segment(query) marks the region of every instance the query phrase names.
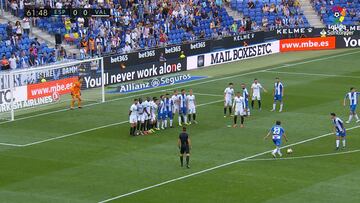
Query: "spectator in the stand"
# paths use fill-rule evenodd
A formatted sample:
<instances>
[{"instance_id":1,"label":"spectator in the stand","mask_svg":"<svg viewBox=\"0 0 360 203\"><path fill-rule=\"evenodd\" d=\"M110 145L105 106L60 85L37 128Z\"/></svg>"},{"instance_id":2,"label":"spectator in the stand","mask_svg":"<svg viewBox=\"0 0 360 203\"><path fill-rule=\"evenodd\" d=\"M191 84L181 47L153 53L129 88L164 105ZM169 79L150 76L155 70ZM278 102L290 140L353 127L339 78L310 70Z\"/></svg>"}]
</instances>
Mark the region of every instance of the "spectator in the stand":
<instances>
[{"instance_id":1,"label":"spectator in the stand","mask_svg":"<svg viewBox=\"0 0 360 203\"><path fill-rule=\"evenodd\" d=\"M218 39L219 37L219 35L216 29L217 28L214 28L212 34L212 38L214 39Z\"/></svg>"},{"instance_id":2,"label":"spectator in the stand","mask_svg":"<svg viewBox=\"0 0 360 203\"><path fill-rule=\"evenodd\" d=\"M20 64L20 68L28 68L29 66L29 59L24 50L22 51L21 52L20 59L19 59L20 61L19 66Z\"/></svg>"},{"instance_id":3,"label":"spectator in the stand","mask_svg":"<svg viewBox=\"0 0 360 203\"><path fill-rule=\"evenodd\" d=\"M88 47L89 55L91 55L91 57L94 57L96 49L95 39L91 36L88 41Z\"/></svg>"},{"instance_id":4,"label":"spectator in the stand","mask_svg":"<svg viewBox=\"0 0 360 203\"><path fill-rule=\"evenodd\" d=\"M350 9L349 14L352 20L354 20L352 19L356 17L356 13L354 9L352 9L354 8Z\"/></svg>"},{"instance_id":5,"label":"spectator in the stand","mask_svg":"<svg viewBox=\"0 0 360 203\"><path fill-rule=\"evenodd\" d=\"M274 3L272 3L269 9L269 12L272 13L277 13L276 7Z\"/></svg>"},{"instance_id":6,"label":"spectator in the stand","mask_svg":"<svg viewBox=\"0 0 360 203\"><path fill-rule=\"evenodd\" d=\"M5 54L3 54L1 62L1 70L9 70L10 68L8 59L6 58Z\"/></svg>"},{"instance_id":7,"label":"spectator in the stand","mask_svg":"<svg viewBox=\"0 0 360 203\"><path fill-rule=\"evenodd\" d=\"M11 9L11 13L16 16L18 15L18 11L17 13L18 9L18 6L17 1L13 0L10 5Z\"/></svg>"},{"instance_id":8,"label":"spectator in the stand","mask_svg":"<svg viewBox=\"0 0 360 203\"><path fill-rule=\"evenodd\" d=\"M80 51L83 55L84 54L85 57L84 58L86 57L88 47L88 43L85 37L83 36L80 42L80 49L81 47Z\"/></svg>"},{"instance_id":9,"label":"spectator in the stand","mask_svg":"<svg viewBox=\"0 0 360 203\"><path fill-rule=\"evenodd\" d=\"M167 38L166 34L162 31L160 31L159 44L161 46L165 46L167 41Z\"/></svg>"},{"instance_id":10,"label":"spectator in the stand","mask_svg":"<svg viewBox=\"0 0 360 203\"><path fill-rule=\"evenodd\" d=\"M18 13L20 18L23 18L24 16L24 0L19 0L19 8Z\"/></svg>"},{"instance_id":11,"label":"spectator in the stand","mask_svg":"<svg viewBox=\"0 0 360 203\"><path fill-rule=\"evenodd\" d=\"M260 31L261 29L261 27L254 21L253 20L252 26L252 30L255 31Z\"/></svg>"},{"instance_id":12,"label":"spectator in the stand","mask_svg":"<svg viewBox=\"0 0 360 203\"><path fill-rule=\"evenodd\" d=\"M268 27L268 18L265 16L263 16L262 21L262 25L264 28Z\"/></svg>"},{"instance_id":13,"label":"spectator in the stand","mask_svg":"<svg viewBox=\"0 0 360 203\"><path fill-rule=\"evenodd\" d=\"M101 56L103 51L103 47L101 43L99 42L98 41L96 48L96 54L99 56Z\"/></svg>"},{"instance_id":14,"label":"spectator in the stand","mask_svg":"<svg viewBox=\"0 0 360 203\"><path fill-rule=\"evenodd\" d=\"M131 51L131 47L129 43L127 42L126 42L124 47L123 50L124 53L129 53Z\"/></svg>"},{"instance_id":15,"label":"spectator in the stand","mask_svg":"<svg viewBox=\"0 0 360 203\"><path fill-rule=\"evenodd\" d=\"M28 17L24 17L23 20L23 31L28 37L30 33L30 19Z\"/></svg>"},{"instance_id":16,"label":"spectator in the stand","mask_svg":"<svg viewBox=\"0 0 360 203\"><path fill-rule=\"evenodd\" d=\"M36 47L34 43L33 43L29 50L30 54L30 58L29 61L30 66L36 65L35 64L35 58L37 57L38 53L37 47Z\"/></svg>"},{"instance_id":17,"label":"spectator in the stand","mask_svg":"<svg viewBox=\"0 0 360 203\"><path fill-rule=\"evenodd\" d=\"M13 34L13 28L10 20L7 25L6 30L8 38L11 38Z\"/></svg>"},{"instance_id":18,"label":"spectator in the stand","mask_svg":"<svg viewBox=\"0 0 360 203\"><path fill-rule=\"evenodd\" d=\"M34 46L40 46L40 42L39 42L37 37L35 37L32 43L36 45Z\"/></svg>"},{"instance_id":19,"label":"spectator in the stand","mask_svg":"<svg viewBox=\"0 0 360 203\"><path fill-rule=\"evenodd\" d=\"M9 63L10 69L14 70L17 69L17 65L18 59L15 55L15 53L12 53L11 56L8 61L9 61Z\"/></svg>"},{"instance_id":20,"label":"spectator in the stand","mask_svg":"<svg viewBox=\"0 0 360 203\"><path fill-rule=\"evenodd\" d=\"M67 57L67 53L63 46L61 46L59 53L60 60L66 59Z\"/></svg>"},{"instance_id":21,"label":"spectator in the stand","mask_svg":"<svg viewBox=\"0 0 360 203\"><path fill-rule=\"evenodd\" d=\"M268 4L264 4L264 6L262 8L262 12L265 13L269 12L270 6L269 8Z\"/></svg>"},{"instance_id":22,"label":"spectator in the stand","mask_svg":"<svg viewBox=\"0 0 360 203\"><path fill-rule=\"evenodd\" d=\"M294 17L295 16L290 16L289 21L290 26L295 26L296 21Z\"/></svg>"},{"instance_id":23,"label":"spectator in the stand","mask_svg":"<svg viewBox=\"0 0 360 203\"><path fill-rule=\"evenodd\" d=\"M277 29L282 27L282 21L280 17L276 17L275 20L275 28Z\"/></svg>"},{"instance_id":24,"label":"spectator in the stand","mask_svg":"<svg viewBox=\"0 0 360 203\"><path fill-rule=\"evenodd\" d=\"M234 21L232 25L231 26L231 31L234 33L236 33L238 29L238 26L236 22Z\"/></svg>"},{"instance_id":25,"label":"spectator in the stand","mask_svg":"<svg viewBox=\"0 0 360 203\"><path fill-rule=\"evenodd\" d=\"M15 26L15 32L19 40L20 37L21 38L23 32L22 27L20 21L16 21Z\"/></svg>"},{"instance_id":26,"label":"spectator in the stand","mask_svg":"<svg viewBox=\"0 0 360 203\"><path fill-rule=\"evenodd\" d=\"M72 25L70 18L66 18L65 22L64 23L65 28L66 32L67 33L71 33L71 29Z\"/></svg>"},{"instance_id":27,"label":"spectator in the stand","mask_svg":"<svg viewBox=\"0 0 360 203\"><path fill-rule=\"evenodd\" d=\"M251 9L255 9L255 2L254 4L253 0L249 0L248 4L248 8Z\"/></svg>"}]
</instances>

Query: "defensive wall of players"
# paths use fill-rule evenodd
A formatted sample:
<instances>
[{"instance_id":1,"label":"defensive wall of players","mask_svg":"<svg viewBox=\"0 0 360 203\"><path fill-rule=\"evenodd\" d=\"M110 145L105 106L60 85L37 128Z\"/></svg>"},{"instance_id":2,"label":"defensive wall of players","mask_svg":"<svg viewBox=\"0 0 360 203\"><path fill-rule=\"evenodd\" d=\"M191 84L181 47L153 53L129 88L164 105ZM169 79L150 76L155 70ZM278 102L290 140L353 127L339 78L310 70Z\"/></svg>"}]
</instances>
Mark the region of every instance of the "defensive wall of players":
<instances>
[{"instance_id":1,"label":"defensive wall of players","mask_svg":"<svg viewBox=\"0 0 360 203\"><path fill-rule=\"evenodd\" d=\"M57 101L60 95L69 93L71 84L75 75L81 75L84 79L83 89L101 87L103 79L105 85L118 84L122 85L139 80L150 78L155 78L170 74L176 74L185 71L215 65L243 60L282 52L316 50L323 50L341 48L353 48L360 47L360 26L353 26L335 25L323 29L315 28L301 28L279 29L268 32L259 32L243 34L219 39L207 40L194 42L125 54L113 55L105 56L97 60L89 60L77 63L72 62L70 65L62 64L60 69L47 69L46 67L41 71L34 73L27 73L23 70L16 75L4 72L0 76L0 112L8 111L12 96L14 104L17 104L16 108L21 108L24 106L34 106ZM14 78L14 91L9 91L10 87L9 78L11 74ZM39 90L50 90L42 93L38 91ZM44 78L47 82L41 83ZM99 66L103 67L101 72Z\"/></svg>"}]
</instances>

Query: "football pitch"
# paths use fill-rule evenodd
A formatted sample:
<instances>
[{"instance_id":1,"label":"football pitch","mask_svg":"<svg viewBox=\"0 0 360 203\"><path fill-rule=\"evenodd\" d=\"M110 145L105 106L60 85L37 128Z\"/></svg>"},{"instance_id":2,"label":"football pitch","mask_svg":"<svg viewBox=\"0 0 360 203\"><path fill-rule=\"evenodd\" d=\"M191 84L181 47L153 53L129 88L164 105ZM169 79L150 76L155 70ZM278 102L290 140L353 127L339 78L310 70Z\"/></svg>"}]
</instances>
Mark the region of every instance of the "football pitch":
<instances>
[{"instance_id":1,"label":"football pitch","mask_svg":"<svg viewBox=\"0 0 360 203\"><path fill-rule=\"evenodd\" d=\"M347 129L347 146L345 150L335 151L335 137L332 133L332 126L329 113L334 111L344 121L348 119L349 108L342 105L343 98L351 86L360 89L360 49L341 49L328 51L297 52L260 57L239 62L220 65L187 72L194 76L209 76L206 79L124 95L108 94L105 103L87 103L83 109L71 111L65 109L66 102L30 110L17 115L14 122L0 121L0 202L193 202L360 202L360 125L353 122L345 125ZM197 100L197 119L199 123L187 127L193 146L191 152L190 169L181 168L178 157L177 139L181 128L166 129L147 136L129 137L128 111L133 99L138 97L155 96L181 88L193 89ZM228 128L232 123L232 117L223 118L223 92L229 82L233 82L235 91L241 91L240 84L245 82L249 88L254 78L258 78L260 82L269 92L262 94L263 107L261 111L256 108L251 111L252 116L245 119L245 128ZM289 139L289 143L284 143L283 158L274 160L269 153L274 147L271 140L262 139L277 119L281 121ZM284 105L284 112L270 112L273 101L272 93L275 77L281 78L285 88ZM294 153L287 155L284 151L290 146ZM84 96L92 92L84 92ZM177 117L173 123L177 125Z\"/></svg>"}]
</instances>

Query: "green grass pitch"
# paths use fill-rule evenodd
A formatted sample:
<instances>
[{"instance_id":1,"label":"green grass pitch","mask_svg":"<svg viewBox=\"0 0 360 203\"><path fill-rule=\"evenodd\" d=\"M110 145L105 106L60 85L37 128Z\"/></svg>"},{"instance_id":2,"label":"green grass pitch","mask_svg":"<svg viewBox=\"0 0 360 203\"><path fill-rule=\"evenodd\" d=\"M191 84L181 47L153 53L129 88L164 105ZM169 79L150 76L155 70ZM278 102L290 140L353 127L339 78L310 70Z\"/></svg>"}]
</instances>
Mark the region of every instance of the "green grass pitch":
<instances>
[{"instance_id":1,"label":"green grass pitch","mask_svg":"<svg viewBox=\"0 0 360 203\"><path fill-rule=\"evenodd\" d=\"M66 102L16 113L16 121L0 123L0 202L101 202L116 197L112 202L177 202L181 203L222 202L360 202L360 127L354 123L345 125L348 129L347 148L335 154L335 136L330 134L332 129L329 113L334 111L345 121L348 116L348 107L342 107L342 101L346 92L353 86L359 89L360 69L360 49L355 49L279 54L188 72L192 75L210 76L209 78L185 84L124 95L106 95L107 103L89 105L80 110L64 111ZM199 124L187 127L193 143L190 169L181 168L178 159L177 138L180 128L169 129L149 136L129 137L128 110L134 96L160 96L162 90L172 90L183 86L187 89L192 88L197 96ZM285 86L284 113L270 112L273 100L271 93L263 94L263 111L252 110L252 116L245 120L245 128L227 128L232 122L231 118L223 118L223 91L229 82L235 83L235 90L240 90L240 85L243 81L249 86L254 78L258 78L265 88L272 91L275 77L280 77ZM269 150L273 149L272 141L262 139L276 120L281 120L289 138L289 143L294 152L290 155L285 155L283 160L269 160L270 156ZM91 96L92 92L83 92L84 97Z\"/></svg>"}]
</instances>

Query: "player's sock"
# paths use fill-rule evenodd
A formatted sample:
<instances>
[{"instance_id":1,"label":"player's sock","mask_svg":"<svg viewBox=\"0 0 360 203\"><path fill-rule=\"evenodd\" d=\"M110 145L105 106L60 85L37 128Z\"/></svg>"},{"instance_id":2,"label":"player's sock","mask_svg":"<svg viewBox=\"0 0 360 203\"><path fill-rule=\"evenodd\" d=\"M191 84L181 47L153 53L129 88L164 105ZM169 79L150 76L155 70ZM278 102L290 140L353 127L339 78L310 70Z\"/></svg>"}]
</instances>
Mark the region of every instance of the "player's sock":
<instances>
[{"instance_id":1,"label":"player's sock","mask_svg":"<svg viewBox=\"0 0 360 203\"><path fill-rule=\"evenodd\" d=\"M359 120L359 118L357 114L354 115L356 120Z\"/></svg>"},{"instance_id":2,"label":"player's sock","mask_svg":"<svg viewBox=\"0 0 360 203\"><path fill-rule=\"evenodd\" d=\"M170 119L170 127L174 126L173 125L173 119Z\"/></svg>"},{"instance_id":3,"label":"player's sock","mask_svg":"<svg viewBox=\"0 0 360 203\"><path fill-rule=\"evenodd\" d=\"M349 120L348 120L350 123L353 117L352 113L349 117Z\"/></svg>"},{"instance_id":4,"label":"player's sock","mask_svg":"<svg viewBox=\"0 0 360 203\"><path fill-rule=\"evenodd\" d=\"M188 121L191 122L191 114L188 114Z\"/></svg>"},{"instance_id":5,"label":"player's sock","mask_svg":"<svg viewBox=\"0 0 360 203\"><path fill-rule=\"evenodd\" d=\"M258 100L258 104L260 110L261 108L261 100Z\"/></svg>"},{"instance_id":6,"label":"player's sock","mask_svg":"<svg viewBox=\"0 0 360 203\"><path fill-rule=\"evenodd\" d=\"M165 122L165 120L163 120L161 124L161 128L164 128Z\"/></svg>"},{"instance_id":7,"label":"player's sock","mask_svg":"<svg viewBox=\"0 0 360 203\"><path fill-rule=\"evenodd\" d=\"M224 107L224 116L226 116L227 109L228 108Z\"/></svg>"},{"instance_id":8,"label":"player's sock","mask_svg":"<svg viewBox=\"0 0 360 203\"><path fill-rule=\"evenodd\" d=\"M343 148L345 148L346 144L346 140L344 139L343 138L342 143Z\"/></svg>"},{"instance_id":9,"label":"player's sock","mask_svg":"<svg viewBox=\"0 0 360 203\"><path fill-rule=\"evenodd\" d=\"M160 127L160 121L157 121L157 129L161 128Z\"/></svg>"},{"instance_id":10,"label":"player's sock","mask_svg":"<svg viewBox=\"0 0 360 203\"><path fill-rule=\"evenodd\" d=\"M244 124L244 116L239 117L241 118L241 124Z\"/></svg>"},{"instance_id":11,"label":"player's sock","mask_svg":"<svg viewBox=\"0 0 360 203\"><path fill-rule=\"evenodd\" d=\"M180 158L181 168L183 165L183 156L181 154Z\"/></svg>"},{"instance_id":12,"label":"player's sock","mask_svg":"<svg viewBox=\"0 0 360 203\"><path fill-rule=\"evenodd\" d=\"M130 127L130 135L134 135L132 134L133 130L133 127Z\"/></svg>"},{"instance_id":13,"label":"player's sock","mask_svg":"<svg viewBox=\"0 0 360 203\"><path fill-rule=\"evenodd\" d=\"M179 114L178 119L179 125L181 125L182 121L182 116L180 115Z\"/></svg>"},{"instance_id":14,"label":"player's sock","mask_svg":"<svg viewBox=\"0 0 360 203\"><path fill-rule=\"evenodd\" d=\"M273 103L273 109L271 110L275 111L276 107L276 103Z\"/></svg>"},{"instance_id":15,"label":"player's sock","mask_svg":"<svg viewBox=\"0 0 360 203\"><path fill-rule=\"evenodd\" d=\"M186 156L186 162L187 166L189 166L190 156Z\"/></svg>"},{"instance_id":16,"label":"player's sock","mask_svg":"<svg viewBox=\"0 0 360 203\"><path fill-rule=\"evenodd\" d=\"M146 119L144 122L144 131L147 131L147 128L148 124Z\"/></svg>"},{"instance_id":17,"label":"player's sock","mask_svg":"<svg viewBox=\"0 0 360 203\"><path fill-rule=\"evenodd\" d=\"M282 104L281 102L279 111L281 112L283 109L283 102Z\"/></svg>"},{"instance_id":18,"label":"player's sock","mask_svg":"<svg viewBox=\"0 0 360 203\"><path fill-rule=\"evenodd\" d=\"M194 112L193 117L194 122L196 119L196 114Z\"/></svg>"},{"instance_id":19,"label":"player's sock","mask_svg":"<svg viewBox=\"0 0 360 203\"><path fill-rule=\"evenodd\" d=\"M250 116L250 109L248 107L247 111L247 115Z\"/></svg>"},{"instance_id":20,"label":"player's sock","mask_svg":"<svg viewBox=\"0 0 360 203\"><path fill-rule=\"evenodd\" d=\"M78 103L78 107L81 108L81 104L82 102L79 98Z\"/></svg>"},{"instance_id":21,"label":"player's sock","mask_svg":"<svg viewBox=\"0 0 360 203\"><path fill-rule=\"evenodd\" d=\"M281 157L282 155L281 151L279 147L277 147L277 152Z\"/></svg>"},{"instance_id":22,"label":"player's sock","mask_svg":"<svg viewBox=\"0 0 360 203\"><path fill-rule=\"evenodd\" d=\"M234 118L234 123L236 126L237 122L237 115L235 115Z\"/></svg>"},{"instance_id":23,"label":"player's sock","mask_svg":"<svg viewBox=\"0 0 360 203\"><path fill-rule=\"evenodd\" d=\"M255 100L251 101L251 107L253 110L254 106L254 101Z\"/></svg>"},{"instance_id":24,"label":"player's sock","mask_svg":"<svg viewBox=\"0 0 360 203\"><path fill-rule=\"evenodd\" d=\"M187 118L185 114L184 117L184 123L187 123Z\"/></svg>"},{"instance_id":25,"label":"player's sock","mask_svg":"<svg viewBox=\"0 0 360 203\"><path fill-rule=\"evenodd\" d=\"M167 128L167 120L164 120L164 127Z\"/></svg>"},{"instance_id":26,"label":"player's sock","mask_svg":"<svg viewBox=\"0 0 360 203\"><path fill-rule=\"evenodd\" d=\"M72 100L71 103L70 107L73 108L74 108L75 100Z\"/></svg>"},{"instance_id":27,"label":"player's sock","mask_svg":"<svg viewBox=\"0 0 360 203\"><path fill-rule=\"evenodd\" d=\"M137 124L136 129L139 130L140 130L140 121L138 121Z\"/></svg>"},{"instance_id":28,"label":"player's sock","mask_svg":"<svg viewBox=\"0 0 360 203\"><path fill-rule=\"evenodd\" d=\"M229 113L231 116L232 112L232 107L229 107Z\"/></svg>"},{"instance_id":29,"label":"player's sock","mask_svg":"<svg viewBox=\"0 0 360 203\"><path fill-rule=\"evenodd\" d=\"M141 131L145 131L145 123L141 123L142 127L141 125Z\"/></svg>"},{"instance_id":30,"label":"player's sock","mask_svg":"<svg viewBox=\"0 0 360 203\"><path fill-rule=\"evenodd\" d=\"M134 136L135 135L136 127L134 127L136 126L132 127L132 135Z\"/></svg>"},{"instance_id":31,"label":"player's sock","mask_svg":"<svg viewBox=\"0 0 360 203\"><path fill-rule=\"evenodd\" d=\"M340 140L336 140L336 148L339 148L340 142Z\"/></svg>"}]
</instances>

